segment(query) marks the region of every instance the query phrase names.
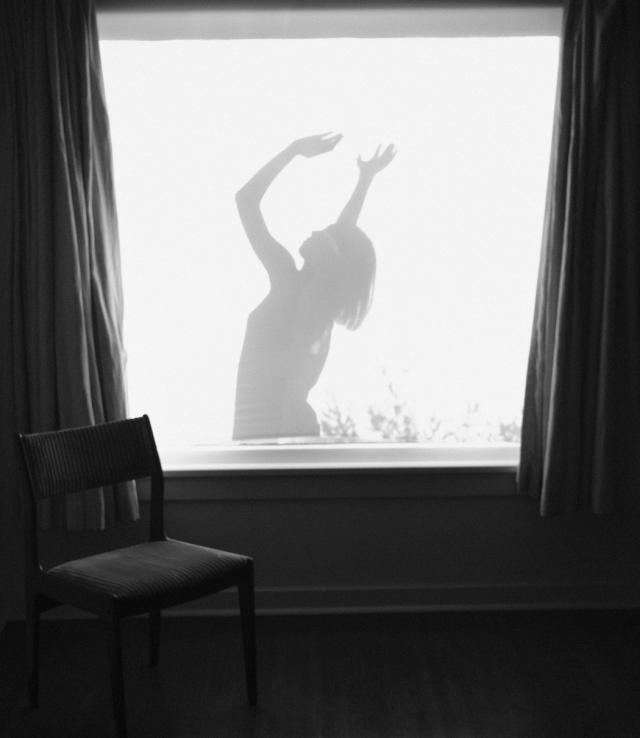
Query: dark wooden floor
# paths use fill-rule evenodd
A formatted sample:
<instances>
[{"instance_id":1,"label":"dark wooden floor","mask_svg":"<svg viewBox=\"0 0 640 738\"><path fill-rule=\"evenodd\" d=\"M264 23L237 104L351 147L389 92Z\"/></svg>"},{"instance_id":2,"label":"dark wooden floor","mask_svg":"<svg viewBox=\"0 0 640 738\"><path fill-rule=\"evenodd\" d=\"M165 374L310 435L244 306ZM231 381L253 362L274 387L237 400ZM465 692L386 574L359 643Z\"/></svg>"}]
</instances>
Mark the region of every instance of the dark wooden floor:
<instances>
[{"instance_id":1,"label":"dark wooden floor","mask_svg":"<svg viewBox=\"0 0 640 738\"><path fill-rule=\"evenodd\" d=\"M470 613L389 615L275 616L258 618L259 703L255 709L246 705L239 628L236 618L166 618L164 625L160 667L153 671L146 668L146 631L144 621L127 620L124 635L129 736L247 738L381 738L640 738L640 614L631 611L597 612ZM49 621L43 624L41 705L36 711L27 709L23 624L10 622L0 637L0 735L12 738L27 736L113 736L113 726L105 654L97 620Z\"/></svg>"}]
</instances>

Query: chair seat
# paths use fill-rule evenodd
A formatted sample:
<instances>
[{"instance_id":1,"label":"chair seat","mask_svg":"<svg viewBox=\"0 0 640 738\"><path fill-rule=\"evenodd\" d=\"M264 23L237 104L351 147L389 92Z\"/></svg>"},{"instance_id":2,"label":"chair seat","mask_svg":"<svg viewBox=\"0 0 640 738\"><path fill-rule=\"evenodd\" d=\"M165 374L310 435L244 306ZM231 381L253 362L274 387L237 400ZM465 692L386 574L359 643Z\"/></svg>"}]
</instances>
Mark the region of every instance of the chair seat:
<instances>
[{"instance_id":1,"label":"chair seat","mask_svg":"<svg viewBox=\"0 0 640 738\"><path fill-rule=\"evenodd\" d=\"M121 602L160 597L173 593L178 589L187 589L219 579L242 569L251 561L249 557L178 541L168 540L144 543L67 562L52 568L46 573L76 585L114 598Z\"/></svg>"}]
</instances>

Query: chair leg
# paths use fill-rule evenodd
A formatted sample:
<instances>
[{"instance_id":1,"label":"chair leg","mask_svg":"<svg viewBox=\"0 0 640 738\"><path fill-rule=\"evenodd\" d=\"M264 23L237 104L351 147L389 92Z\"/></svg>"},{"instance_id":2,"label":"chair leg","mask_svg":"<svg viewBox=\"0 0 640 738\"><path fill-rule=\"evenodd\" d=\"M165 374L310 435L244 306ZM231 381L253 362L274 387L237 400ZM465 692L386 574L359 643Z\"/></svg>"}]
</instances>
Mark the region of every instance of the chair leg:
<instances>
[{"instance_id":1,"label":"chair leg","mask_svg":"<svg viewBox=\"0 0 640 738\"><path fill-rule=\"evenodd\" d=\"M159 659L160 633L161 631L161 609L157 609L149 612L149 664L151 668L157 667Z\"/></svg>"},{"instance_id":2,"label":"chair leg","mask_svg":"<svg viewBox=\"0 0 640 738\"><path fill-rule=\"evenodd\" d=\"M252 569L246 579L238 585L245 667L247 692L249 704L255 705L257 701L257 678L256 655L255 620L255 604L253 571Z\"/></svg>"},{"instance_id":3,"label":"chair leg","mask_svg":"<svg viewBox=\"0 0 640 738\"><path fill-rule=\"evenodd\" d=\"M119 618L111 617L105 621L107 636L109 663L115 725L117 738L127 738L126 724L123 671L121 634L121 623Z\"/></svg>"},{"instance_id":4,"label":"chair leg","mask_svg":"<svg viewBox=\"0 0 640 738\"><path fill-rule=\"evenodd\" d=\"M40 613L37 601L37 596L28 593L26 607L26 638L28 669L29 699L29 703L30 707L34 708L38 706L39 668L39 650L40 630L39 625Z\"/></svg>"}]
</instances>

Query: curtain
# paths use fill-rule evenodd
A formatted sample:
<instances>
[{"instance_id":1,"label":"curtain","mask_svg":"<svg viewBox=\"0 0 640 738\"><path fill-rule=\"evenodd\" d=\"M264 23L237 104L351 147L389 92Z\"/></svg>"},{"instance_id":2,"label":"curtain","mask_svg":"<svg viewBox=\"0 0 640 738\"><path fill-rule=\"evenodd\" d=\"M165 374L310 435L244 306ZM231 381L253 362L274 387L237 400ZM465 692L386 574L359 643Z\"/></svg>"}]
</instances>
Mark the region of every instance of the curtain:
<instances>
[{"instance_id":1,"label":"curtain","mask_svg":"<svg viewBox=\"0 0 640 738\"><path fill-rule=\"evenodd\" d=\"M542 515L637 510L640 506L640 244L640 4L635 0L570 0L566 2L554 132L539 277L526 388L520 465L518 482L520 490L537 498Z\"/></svg>"},{"instance_id":2,"label":"curtain","mask_svg":"<svg viewBox=\"0 0 640 738\"><path fill-rule=\"evenodd\" d=\"M1 413L2 495L19 488L15 431L34 432L94 424L126 417L125 357L122 339L122 293L108 123L101 72L96 22L91 0L2 0L0 12L0 53L2 105L0 109L0 240L3 258L0 267ZM40 509L42 526L77 530L103 528L114 521L138 518L138 503L133 484L58 499Z\"/></svg>"}]
</instances>

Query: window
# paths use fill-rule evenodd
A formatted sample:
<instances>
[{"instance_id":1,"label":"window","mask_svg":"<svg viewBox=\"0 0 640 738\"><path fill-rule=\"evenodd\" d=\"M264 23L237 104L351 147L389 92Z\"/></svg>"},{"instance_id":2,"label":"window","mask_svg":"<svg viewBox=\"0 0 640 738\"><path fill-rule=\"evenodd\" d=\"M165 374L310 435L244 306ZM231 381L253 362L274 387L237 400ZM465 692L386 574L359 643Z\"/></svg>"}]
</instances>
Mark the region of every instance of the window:
<instances>
[{"instance_id":1,"label":"window","mask_svg":"<svg viewBox=\"0 0 640 738\"><path fill-rule=\"evenodd\" d=\"M479 450L490 463L516 459L546 188L558 59L561 9L258 10L99 14L102 60L111 125L125 292L125 328L131 413L151 415L157 440L171 466L171 447L190 468L214 452L219 463L292 463L298 450L282 443L268 449L231 447L236 375L248 315L268 292L268 280L243 231L233 195L263 164L294 139L331 130L345 136L331 154L294 160L274 181L262 203L269 231L301 262L297 249L307 236L335 221L357 181L356 157L370 158L378 144L394 143L399 154L373 182L358 222L377 249L377 276L372 310L357 332L334 327L328 361L308 398L323 429L312 445L357 465L423 464L436 449L442 464L469 462Z\"/></svg>"}]
</instances>

